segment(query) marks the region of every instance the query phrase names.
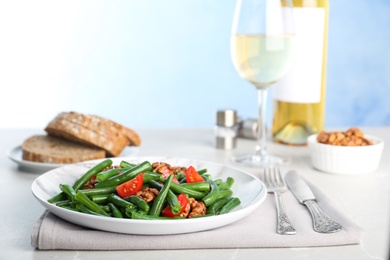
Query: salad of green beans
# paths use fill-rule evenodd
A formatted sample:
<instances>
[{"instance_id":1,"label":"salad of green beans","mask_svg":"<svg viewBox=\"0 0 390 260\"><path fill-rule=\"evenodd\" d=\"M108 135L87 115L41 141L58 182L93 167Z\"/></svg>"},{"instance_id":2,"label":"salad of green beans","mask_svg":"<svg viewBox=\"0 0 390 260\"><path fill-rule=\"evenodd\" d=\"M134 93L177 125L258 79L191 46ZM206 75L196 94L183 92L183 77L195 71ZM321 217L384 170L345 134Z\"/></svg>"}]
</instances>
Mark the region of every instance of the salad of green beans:
<instances>
[{"instance_id":1,"label":"salad of green beans","mask_svg":"<svg viewBox=\"0 0 390 260\"><path fill-rule=\"evenodd\" d=\"M72 184L59 184L61 192L48 200L48 202L69 210L100 216L119 218L141 219L148 220L177 219L211 216L226 214L241 204L239 198L233 196L231 188L234 183L234 179L228 176L226 180L214 179L207 173L207 169L196 169L191 166L187 168L181 167L174 167L174 169L181 168L186 170L177 170L162 173L156 172L149 160L135 165L124 160L114 167L112 159L106 159L88 170Z\"/></svg>"}]
</instances>

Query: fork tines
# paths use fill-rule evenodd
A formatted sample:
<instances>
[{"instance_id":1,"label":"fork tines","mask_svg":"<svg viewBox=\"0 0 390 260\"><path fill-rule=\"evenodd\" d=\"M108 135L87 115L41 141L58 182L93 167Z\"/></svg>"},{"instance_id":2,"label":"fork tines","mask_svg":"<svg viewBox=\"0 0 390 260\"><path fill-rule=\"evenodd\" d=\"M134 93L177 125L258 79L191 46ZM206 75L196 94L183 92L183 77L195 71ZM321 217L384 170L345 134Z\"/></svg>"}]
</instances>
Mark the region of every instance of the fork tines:
<instances>
[{"instance_id":1,"label":"fork tines","mask_svg":"<svg viewBox=\"0 0 390 260\"><path fill-rule=\"evenodd\" d=\"M285 184L279 168L266 168L262 173L262 178L261 178L266 186L270 189L282 188L285 187Z\"/></svg>"}]
</instances>

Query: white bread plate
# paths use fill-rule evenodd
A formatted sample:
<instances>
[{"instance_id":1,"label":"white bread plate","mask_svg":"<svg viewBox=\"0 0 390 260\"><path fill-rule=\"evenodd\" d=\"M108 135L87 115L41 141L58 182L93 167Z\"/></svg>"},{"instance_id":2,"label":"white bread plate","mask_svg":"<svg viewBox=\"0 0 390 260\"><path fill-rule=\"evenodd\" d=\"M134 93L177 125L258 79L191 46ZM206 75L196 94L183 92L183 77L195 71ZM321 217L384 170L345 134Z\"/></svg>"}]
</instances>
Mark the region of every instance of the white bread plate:
<instances>
[{"instance_id":1,"label":"white bread plate","mask_svg":"<svg viewBox=\"0 0 390 260\"><path fill-rule=\"evenodd\" d=\"M26 170L29 172L39 172L43 173L43 172L63 166L68 165L68 164L51 163L47 163L28 161L23 159L23 154L22 147L18 146L11 149L6 152L8 158L14 162L20 167L24 170ZM120 156L123 157L128 157L137 155L139 152L140 148L136 146L128 146L126 147L125 147Z\"/></svg>"}]
</instances>

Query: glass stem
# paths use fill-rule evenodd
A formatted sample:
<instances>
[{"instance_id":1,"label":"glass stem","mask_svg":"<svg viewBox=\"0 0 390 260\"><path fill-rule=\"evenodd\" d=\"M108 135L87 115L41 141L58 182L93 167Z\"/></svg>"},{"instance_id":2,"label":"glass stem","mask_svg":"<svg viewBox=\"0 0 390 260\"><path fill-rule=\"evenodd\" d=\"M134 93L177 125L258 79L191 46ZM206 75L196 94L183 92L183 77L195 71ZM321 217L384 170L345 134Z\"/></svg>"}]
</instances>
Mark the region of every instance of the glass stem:
<instances>
[{"instance_id":1,"label":"glass stem","mask_svg":"<svg viewBox=\"0 0 390 260\"><path fill-rule=\"evenodd\" d=\"M266 107L268 90L267 89L263 89L257 88L258 94L258 124L257 135L256 156L260 156L260 159L267 154L266 139Z\"/></svg>"}]
</instances>

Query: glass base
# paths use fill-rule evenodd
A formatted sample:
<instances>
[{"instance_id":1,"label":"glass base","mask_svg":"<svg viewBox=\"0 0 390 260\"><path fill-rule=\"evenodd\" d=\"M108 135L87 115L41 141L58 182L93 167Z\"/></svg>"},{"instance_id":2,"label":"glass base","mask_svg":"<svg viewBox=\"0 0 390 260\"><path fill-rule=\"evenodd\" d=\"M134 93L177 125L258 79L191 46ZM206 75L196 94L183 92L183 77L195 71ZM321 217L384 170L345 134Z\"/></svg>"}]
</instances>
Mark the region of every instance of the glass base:
<instances>
[{"instance_id":1,"label":"glass base","mask_svg":"<svg viewBox=\"0 0 390 260\"><path fill-rule=\"evenodd\" d=\"M261 156L260 155L246 154L240 154L242 155L237 155L231 158L232 161L239 164L250 167L265 167L263 168L269 167L289 164L291 161L291 159L287 157L283 157L274 155L269 155L269 154Z\"/></svg>"}]
</instances>

